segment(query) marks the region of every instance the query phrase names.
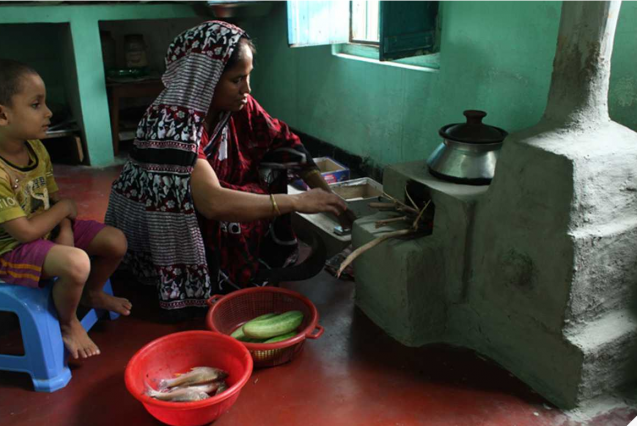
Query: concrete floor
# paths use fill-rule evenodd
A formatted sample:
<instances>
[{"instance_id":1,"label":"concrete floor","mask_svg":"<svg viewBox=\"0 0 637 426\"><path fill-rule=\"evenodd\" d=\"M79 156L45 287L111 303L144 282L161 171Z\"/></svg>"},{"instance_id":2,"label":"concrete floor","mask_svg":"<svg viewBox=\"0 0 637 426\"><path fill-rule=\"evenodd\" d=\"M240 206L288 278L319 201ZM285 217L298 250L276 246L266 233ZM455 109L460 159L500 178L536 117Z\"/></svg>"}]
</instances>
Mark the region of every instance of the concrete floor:
<instances>
[{"instance_id":1,"label":"concrete floor","mask_svg":"<svg viewBox=\"0 0 637 426\"><path fill-rule=\"evenodd\" d=\"M432 426L462 425L521 426L624 426L637 416L637 412L625 409L610 410L586 422L571 419L500 367L468 350L439 346L414 349L398 344L372 323L353 303L354 282L338 280L323 272L311 280L281 285L307 295L318 308L325 333L320 339L306 342L304 351L289 364L269 369L255 370L234 406L215 422L215 426L289 425L318 426L386 425L399 426L423 425ZM124 370L130 357L145 344L168 333L205 327L203 318L173 323L162 321L153 289L139 286L126 272L119 272L111 279L115 292L131 299L134 307L131 317L121 317L115 321L100 321L89 333L102 350L102 355L72 366L73 377L68 386L54 393L33 393L29 376L21 373L0 372L0 426L110 426L115 424L141 426L160 424L127 391L124 384ZM111 182L120 168L97 169L61 165L54 168L63 195L76 199L82 217L102 220L107 205ZM6 323L0 330L0 351L14 345L15 334Z\"/></svg>"}]
</instances>

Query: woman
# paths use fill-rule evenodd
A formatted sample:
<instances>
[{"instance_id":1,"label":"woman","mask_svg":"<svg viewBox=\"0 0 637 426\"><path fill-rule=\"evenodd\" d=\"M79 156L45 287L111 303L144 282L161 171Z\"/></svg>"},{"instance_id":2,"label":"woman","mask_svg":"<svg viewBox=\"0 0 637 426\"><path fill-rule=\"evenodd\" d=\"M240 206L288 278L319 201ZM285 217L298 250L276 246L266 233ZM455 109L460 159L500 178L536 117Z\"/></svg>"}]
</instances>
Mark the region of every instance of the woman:
<instances>
[{"instance_id":1,"label":"woman","mask_svg":"<svg viewBox=\"0 0 637 426\"><path fill-rule=\"evenodd\" d=\"M216 86L210 109L204 125L199 157L209 162L223 187L259 194L286 193L288 169L296 172L312 187L319 187L331 193L329 185L323 179L317 167L299 139L285 123L271 117L251 95L250 78L255 50L249 38L245 35L239 39L219 81ZM219 270L218 292L225 292L253 285L262 285L274 279L271 268L279 268L294 264L298 256L298 243L292 230L290 214L274 218L240 223L201 220L201 227L208 256L209 266L216 265ZM195 199L204 198L205 188L201 192L201 197L197 196L198 188L193 186Z\"/></svg>"},{"instance_id":2,"label":"woman","mask_svg":"<svg viewBox=\"0 0 637 426\"><path fill-rule=\"evenodd\" d=\"M204 243L198 220L198 214L205 226L208 243L214 244L214 227L207 221L223 221L219 227L236 231L236 222L251 222L253 227L259 227L258 219L270 219L296 211L305 213L330 212L338 215L346 209L346 203L337 196L321 189L314 189L298 195L274 194L257 189L258 183L251 178L242 180L244 169L254 170L257 163L253 159L274 158L274 167L281 151L271 157L266 157L272 139L270 132L281 134L267 124L258 128L266 133L267 144L262 143L263 135L258 133L242 134L233 126L235 113L240 112L252 101L249 97L249 72L251 68L251 49L237 51L231 67L225 66L247 35L239 28L223 22L211 21L180 34L169 47L166 58L167 69L162 79L166 88L148 109L139 124L134 146L120 176L113 184L105 222L123 230L129 240L129 250L124 262L143 281L157 285L161 308L178 309L188 307L204 307L213 290L219 292L219 265L231 265L240 256L252 257L253 253L229 252L230 256L217 263L219 246L212 246L214 264L208 265ZM224 178L229 176L238 180L222 185L209 161L208 155L213 163L232 157L241 159L238 163L224 163L227 169L219 168ZM249 159L233 151L236 137L254 137L240 142L255 156ZM291 162L300 164L312 161L307 153L291 149ZM249 66L238 75L230 74L239 62L243 68L246 61L244 54L249 56Z\"/></svg>"}]
</instances>

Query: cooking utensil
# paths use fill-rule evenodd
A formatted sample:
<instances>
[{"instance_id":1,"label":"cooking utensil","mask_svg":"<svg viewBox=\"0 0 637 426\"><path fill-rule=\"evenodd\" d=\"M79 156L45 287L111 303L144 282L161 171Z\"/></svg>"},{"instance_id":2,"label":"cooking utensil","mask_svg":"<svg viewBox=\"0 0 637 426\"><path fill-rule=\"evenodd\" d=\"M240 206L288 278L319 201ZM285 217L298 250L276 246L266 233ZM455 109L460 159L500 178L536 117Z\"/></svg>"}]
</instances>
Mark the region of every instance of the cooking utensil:
<instances>
[{"instance_id":1,"label":"cooking utensil","mask_svg":"<svg viewBox=\"0 0 637 426\"><path fill-rule=\"evenodd\" d=\"M467 123L456 123L443 126L438 133L443 137L443 141L430 156L427 161L431 174L441 179L463 184L480 185L489 184L493 178L496 164L503 141L508 133L503 129L482 123L482 119L488 114L484 111L474 110L467 110L462 113L467 119Z\"/></svg>"}]
</instances>

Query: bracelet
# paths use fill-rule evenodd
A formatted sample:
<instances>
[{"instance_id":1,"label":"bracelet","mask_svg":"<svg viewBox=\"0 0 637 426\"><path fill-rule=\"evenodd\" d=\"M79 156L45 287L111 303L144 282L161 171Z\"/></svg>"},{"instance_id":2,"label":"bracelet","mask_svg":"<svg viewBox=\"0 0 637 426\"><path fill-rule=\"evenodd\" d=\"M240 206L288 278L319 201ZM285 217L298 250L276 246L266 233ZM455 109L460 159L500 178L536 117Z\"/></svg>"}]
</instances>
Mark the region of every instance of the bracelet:
<instances>
[{"instance_id":1,"label":"bracelet","mask_svg":"<svg viewBox=\"0 0 637 426\"><path fill-rule=\"evenodd\" d=\"M270 197L272 205L273 210L276 214L276 216L280 216L281 214L273 194L270 194Z\"/></svg>"}]
</instances>

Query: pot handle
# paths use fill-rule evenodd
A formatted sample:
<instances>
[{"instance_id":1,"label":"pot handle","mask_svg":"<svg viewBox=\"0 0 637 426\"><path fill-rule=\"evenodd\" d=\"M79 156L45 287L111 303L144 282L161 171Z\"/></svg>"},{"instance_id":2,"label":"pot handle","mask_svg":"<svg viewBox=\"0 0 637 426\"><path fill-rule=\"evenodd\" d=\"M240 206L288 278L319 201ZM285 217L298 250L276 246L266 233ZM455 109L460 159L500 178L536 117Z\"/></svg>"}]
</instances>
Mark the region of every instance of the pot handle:
<instances>
[{"instance_id":1,"label":"pot handle","mask_svg":"<svg viewBox=\"0 0 637 426\"><path fill-rule=\"evenodd\" d=\"M463 113L467 120L467 124L476 124L478 125L482 124L482 120L487 114L486 112L479 110L465 110Z\"/></svg>"}]
</instances>

